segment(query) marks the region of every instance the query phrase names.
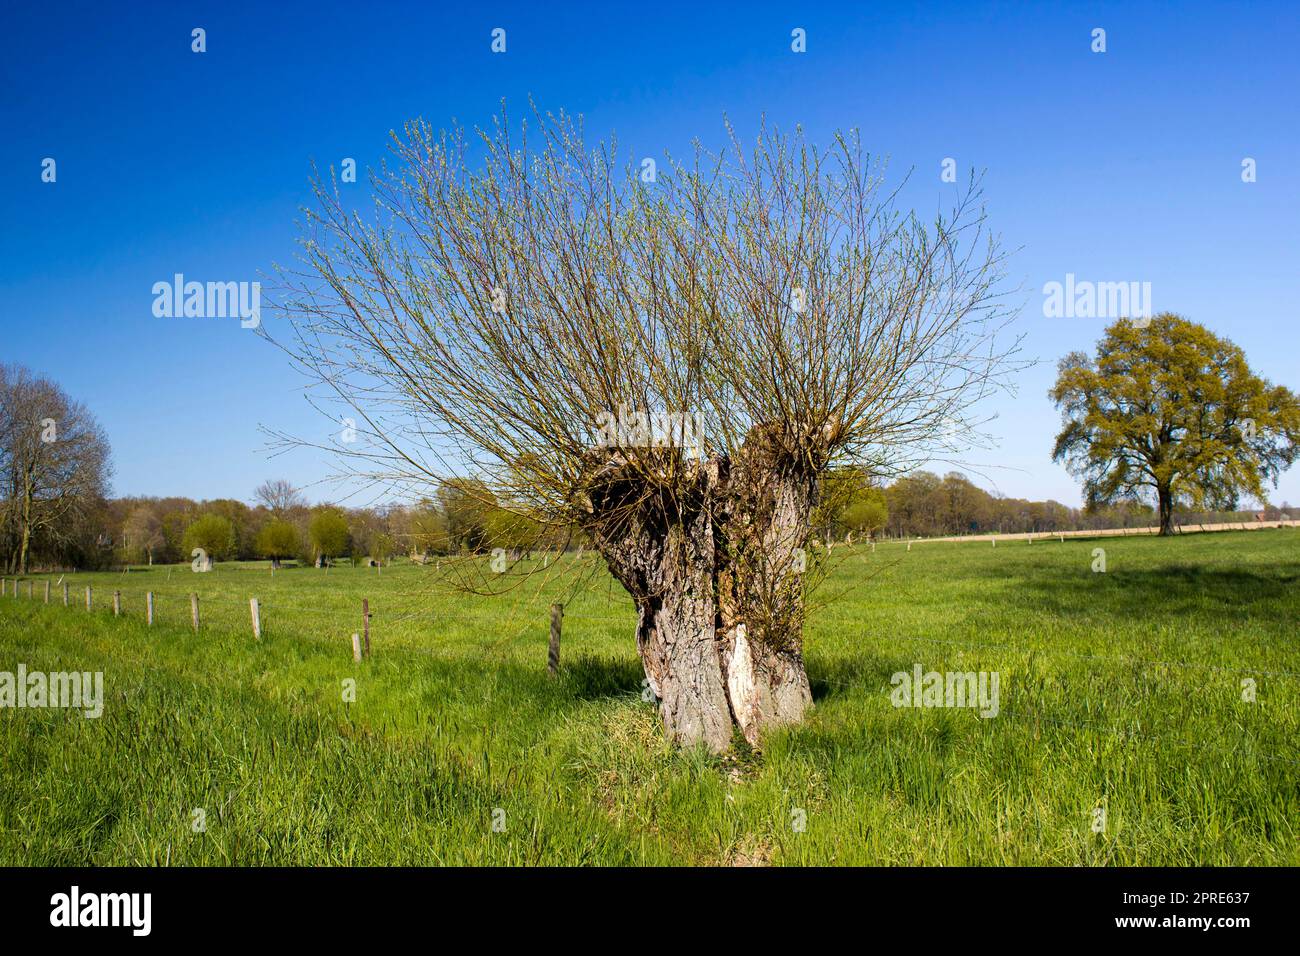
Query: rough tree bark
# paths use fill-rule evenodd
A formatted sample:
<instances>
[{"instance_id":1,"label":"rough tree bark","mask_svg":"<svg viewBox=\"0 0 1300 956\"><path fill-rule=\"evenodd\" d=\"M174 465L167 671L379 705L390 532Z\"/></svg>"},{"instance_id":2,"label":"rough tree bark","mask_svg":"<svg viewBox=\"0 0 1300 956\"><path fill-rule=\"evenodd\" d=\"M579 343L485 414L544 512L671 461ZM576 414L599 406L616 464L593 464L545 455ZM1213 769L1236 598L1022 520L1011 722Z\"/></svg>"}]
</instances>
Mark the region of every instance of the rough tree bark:
<instances>
[{"instance_id":1,"label":"rough tree bark","mask_svg":"<svg viewBox=\"0 0 1300 956\"><path fill-rule=\"evenodd\" d=\"M1170 489L1164 485L1157 489L1159 522L1159 536L1168 536L1174 533L1172 518L1172 494Z\"/></svg>"},{"instance_id":2,"label":"rough tree bark","mask_svg":"<svg viewBox=\"0 0 1300 956\"><path fill-rule=\"evenodd\" d=\"M716 604L713 576L715 550L712 505L717 469L692 462L678 478L670 495L639 467L616 454L605 461L587 487L592 516L587 527L612 573L632 596L638 612L637 645L650 689L659 700L666 731L673 741L689 744L701 742L717 753L731 743L732 721L715 640ZM665 455L665 470L682 464Z\"/></svg>"},{"instance_id":3,"label":"rough tree bark","mask_svg":"<svg viewBox=\"0 0 1300 956\"><path fill-rule=\"evenodd\" d=\"M817 489L816 470L809 446L793 456L775 431L761 427L753 430L729 467L716 577L720 606L718 636L733 717L748 741L756 746L764 729L801 720L812 698L802 656L805 550Z\"/></svg>"},{"instance_id":4,"label":"rough tree bark","mask_svg":"<svg viewBox=\"0 0 1300 956\"><path fill-rule=\"evenodd\" d=\"M804 545L817 490L817 468L811 454L792 454L774 431L757 427L735 457L689 462L665 452L660 475L647 475L644 459L634 465L618 454L600 456L587 488L591 516L586 527L613 574L632 596L638 612L636 642L650 689L659 700L666 733L676 744L703 744L715 753L729 748L736 728L756 747L765 729L801 720L812 699L802 655Z\"/></svg>"}]
</instances>

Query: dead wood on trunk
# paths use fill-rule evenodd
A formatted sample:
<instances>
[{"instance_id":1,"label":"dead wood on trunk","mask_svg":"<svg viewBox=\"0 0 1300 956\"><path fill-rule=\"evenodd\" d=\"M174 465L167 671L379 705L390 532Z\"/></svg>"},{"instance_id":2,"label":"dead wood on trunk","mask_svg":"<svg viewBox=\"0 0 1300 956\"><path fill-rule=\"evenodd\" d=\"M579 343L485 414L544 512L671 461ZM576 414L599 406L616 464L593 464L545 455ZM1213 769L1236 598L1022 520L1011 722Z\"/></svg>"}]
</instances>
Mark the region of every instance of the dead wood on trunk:
<instances>
[{"instance_id":1,"label":"dead wood on trunk","mask_svg":"<svg viewBox=\"0 0 1300 956\"><path fill-rule=\"evenodd\" d=\"M587 489L590 517L587 528L615 578L630 592L638 612L637 643L649 687L660 701L665 730L676 743L702 743L715 753L728 748L735 727L755 746L766 729L800 721L812 698L802 656L805 544L817 490L816 441L795 439L775 428L757 427L734 459L723 456L705 462L686 460L673 450L651 459L606 453L593 455Z\"/></svg>"}]
</instances>

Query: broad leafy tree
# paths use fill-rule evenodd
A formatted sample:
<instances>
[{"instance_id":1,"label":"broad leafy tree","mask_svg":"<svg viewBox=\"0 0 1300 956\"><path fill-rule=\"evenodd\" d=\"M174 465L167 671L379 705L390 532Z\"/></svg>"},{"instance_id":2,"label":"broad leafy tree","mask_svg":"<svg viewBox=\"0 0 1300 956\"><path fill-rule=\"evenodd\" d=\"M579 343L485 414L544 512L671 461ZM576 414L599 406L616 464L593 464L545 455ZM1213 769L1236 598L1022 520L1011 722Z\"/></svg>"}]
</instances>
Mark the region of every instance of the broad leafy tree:
<instances>
[{"instance_id":1,"label":"broad leafy tree","mask_svg":"<svg viewBox=\"0 0 1300 956\"><path fill-rule=\"evenodd\" d=\"M1082 479L1089 508L1126 499L1155 501L1162 535L1172 534L1174 508L1234 510L1243 494L1266 501L1266 485L1295 460L1300 432L1300 404L1292 392L1253 374L1241 349L1198 324L1173 314L1160 314L1145 324L1123 319L1108 328L1093 357L1077 351L1060 360L1058 379L1050 395L1063 412L1063 427L1056 440L1054 457Z\"/></svg>"},{"instance_id":2,"label":"broad leafy tree","mask_svg":"<svg viewBox=\"0 0 1300 956\"><path fill-rule=\"evenodd\" d=\"M349 526L345 515L337 508L326 506L317 510L310 520L309 535L312 546L321 558L328 559L344 555L348 552L351 542Z\"/></svg>"},{"instance_id":3,"label":"broad leafy tree","mask_svg":"<svg viewBox=\"0 0 1300 956\"><path fill-rule=\"evenodd\" d=\"M888 519L887 506L883 492L878 489L868 489L853 498L838 515L839 524L848 532L861 535L872 535L886 524Z\"/></svg>"},{"instance_id":4,"label":"broad leafy tree","mask_svg":"<svg viewBox=\"0 0 1300 956\"><path fill-rule=\"evenodd\" d=\"M257 550L260 555L271 560L274 567L278 568L282 560L296 555L300 547L298 530L293 524L280 518L273 518L264 525L257 535L256 544Z\"/></svg>"},{"instance_id":5,"label":"broad leafy tree","mask_svg":"<svg viewBox=\"0 0 1300 956\"><path fill-rule=\"evenodd\" d=\"M184 532L183 546L186 557L190 556L195 548L200 548L213 561L226 560L236 556L237 542L235 528L229 518L215 513L208 513L197 518Z\"/></svg>"},{"instance_id":6,"label":"broad leafy tree","mask_svg":"<svg viewBox=\"0 0 1300 956\"><path fill-rule=\"evenodd\" d=\"M410 554L415 557L435 553L444 553L451 548L451 540L446 516L433 499L423 498L409 510L406 517L405 541Z\"/></svg>"}]
</instances>

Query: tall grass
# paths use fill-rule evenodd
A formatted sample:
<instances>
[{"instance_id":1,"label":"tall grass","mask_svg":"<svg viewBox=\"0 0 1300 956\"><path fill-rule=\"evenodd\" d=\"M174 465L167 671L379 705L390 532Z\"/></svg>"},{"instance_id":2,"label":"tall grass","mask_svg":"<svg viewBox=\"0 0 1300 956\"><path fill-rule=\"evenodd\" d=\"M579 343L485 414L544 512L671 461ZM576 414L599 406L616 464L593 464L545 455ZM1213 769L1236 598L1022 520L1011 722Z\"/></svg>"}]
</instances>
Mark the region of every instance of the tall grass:
<instances>
[{"instance_id":1,"label":"tall grass","mask_svg":"<svg viewBox=\"0 0 1300 956\"><path fill-rule=\"evenodd\" d=\"M262 565L221 566L204 575L183 566L70 576L70 608L57 585L43 606L43 577L0 600L0 670L103 670L107 702L99 720L62 710L0 710L0 864L29 864L1296 864L1300 801L1299 533L1291 530L988 546L971 543L837 547L806 636L816 706L803 725L771 735L760 754L741 745L720 759L665 746L653 705L643 701L629 604L589 557L563 561L499 597L464 594L429 567L268 569ZM893 708L890 676L918 664L928 671L998 671L1001 712L983 720L973 710ZM561 675L545 673L550 602L566 603ZM360 598L371 600L373 659L352 662L350 635L361 630ZM262 600L263 641L253 641L247 601ZM189 592L200 593L201 632L189 630ZM144 590L156 592L156 626L143 624ZM1107 572L1093 573L1093 548L1105 547ZM122 591L123 617L110 613L112 590ZM94 587L94 611L84 610L85 585ZM355 702L344 701L345 680L355 680Z\"/></svg>"}]
</instances>

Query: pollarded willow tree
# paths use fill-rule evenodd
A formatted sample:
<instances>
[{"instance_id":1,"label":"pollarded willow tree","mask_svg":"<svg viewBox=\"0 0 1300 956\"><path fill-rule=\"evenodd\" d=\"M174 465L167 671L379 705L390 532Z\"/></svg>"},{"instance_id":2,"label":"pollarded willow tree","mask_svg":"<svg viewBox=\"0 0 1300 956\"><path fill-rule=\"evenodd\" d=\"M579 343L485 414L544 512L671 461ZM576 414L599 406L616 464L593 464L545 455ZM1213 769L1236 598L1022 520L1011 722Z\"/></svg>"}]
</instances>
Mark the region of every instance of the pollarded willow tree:
<instances>
[{"instance_id":1,"label":"pollarded willow tree","mask_svg":"<svg viewBox=\"0 0 1300 956\"><path fill-rule=\"evenodd\" d=\"M513 135L504 113L489 130L437 132L417 121L393 136L394 162L371 174L375 215L366 219L346 208L337 183L318 182L302 240L304 269L287 273L283 306L296 329L286 349L354 424L357 440L337 446L348 474L388 481L418 495L454 475L476 482L498 502L543 523L583 528L636 605L636 646L671 739L724 750L737 727L754 743L766 728L800 720L812 700L803 657L805 548L824 475L844 465L876 476L908 466L942 445L969 439L973 405L1005 379L1010 351L994 341L1005 320L996 291L1002 256L985 226L974 181L950 214L928 223L896 210L896 198L853 136L838 136L827 150L765 128L747 151L728 127L729 147L716 155L697 145L690 163L666 159L662 168L620 160L616 143L587 146L579 121L547 114Z\"/></svg>"}]
</instances>

